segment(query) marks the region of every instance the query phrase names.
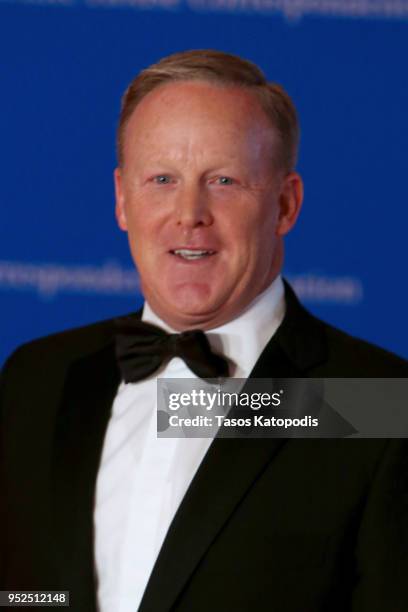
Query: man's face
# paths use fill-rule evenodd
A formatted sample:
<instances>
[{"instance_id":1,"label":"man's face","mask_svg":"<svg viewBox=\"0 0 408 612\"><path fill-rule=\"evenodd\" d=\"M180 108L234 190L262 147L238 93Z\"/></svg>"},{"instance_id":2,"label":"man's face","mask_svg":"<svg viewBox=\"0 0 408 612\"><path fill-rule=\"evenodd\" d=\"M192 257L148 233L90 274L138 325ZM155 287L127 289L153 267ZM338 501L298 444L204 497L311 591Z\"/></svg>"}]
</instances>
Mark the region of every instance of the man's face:
<instances>
[{"instance_id":1,"label":"man's face","mask_svg":"<svg viewBox=\"0 0 408 612\"><path fill-rule=\"evenodd\" d=\"M282 263L282 237L294 224L300 207L302 190L300 177L294 173L287 175L275 169L274 161L278 148L277 136L254 95L236 87L222 87L204 82L179 82L164 85L154 90L143 99L133 113L125 131L123 168L115 170L116 214L120 228L127 231L132 255L140 275L144 296L158 315L175 329L201 328L211 329L233 319L261 292L270 284L279 271Z\"/></svg>"}]
</instances>

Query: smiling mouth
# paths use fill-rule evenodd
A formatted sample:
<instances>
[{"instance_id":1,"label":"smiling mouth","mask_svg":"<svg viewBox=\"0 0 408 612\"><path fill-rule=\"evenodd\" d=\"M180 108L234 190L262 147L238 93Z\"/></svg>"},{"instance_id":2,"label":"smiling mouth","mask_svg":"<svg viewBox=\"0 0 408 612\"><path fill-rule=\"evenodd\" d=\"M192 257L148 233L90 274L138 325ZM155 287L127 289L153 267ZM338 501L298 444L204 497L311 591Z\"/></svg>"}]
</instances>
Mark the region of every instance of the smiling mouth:
<instances>
[{"instance_id":1,"label":"smiling mouth","mask_svg":"<svg viewBox=\"0 0 408 612\"><path fill-rule=\"evenodd\" d=\"M175 256L185 260L190 261L201 259L214 255L217 252L212 250L192 249L176 249L174 250L170 250L170 253Z\"/></svg>"}]
</instances>

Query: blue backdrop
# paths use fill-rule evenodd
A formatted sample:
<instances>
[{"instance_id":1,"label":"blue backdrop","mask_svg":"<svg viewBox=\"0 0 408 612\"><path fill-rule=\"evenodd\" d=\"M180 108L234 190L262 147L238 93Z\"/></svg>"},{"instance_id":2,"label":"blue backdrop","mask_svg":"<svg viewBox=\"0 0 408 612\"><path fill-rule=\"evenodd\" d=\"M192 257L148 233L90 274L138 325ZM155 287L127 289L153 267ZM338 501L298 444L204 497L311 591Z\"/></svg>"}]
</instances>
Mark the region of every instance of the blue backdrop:
<instances>
[{"instance_id":1,"label":"blue backdrop","mask_svg":"<svg viewBox=\"0 0 408 612\"><path fill-rule=\"evenodd\" d=\"M408 212L406 193L408 125L408 81L406 71L408 51L408 0L121 0L0 2L0 59L1 82L0 115L1 150L0 295L1 307L0 364L11 350L23 341L57 330L134 310L141 300L125 236L115 227L112 173L115 163L114 140L120 97L127 84L140 69L167 54L190 48L215 48L239 54L260 64L269 78L283 84L297 104L303 129L299 168L306 182L305 203L298 225L288 239L285 270L305 304L318 315L352 333L407 356L406 235Z\"/></svg>"}]
</instances>

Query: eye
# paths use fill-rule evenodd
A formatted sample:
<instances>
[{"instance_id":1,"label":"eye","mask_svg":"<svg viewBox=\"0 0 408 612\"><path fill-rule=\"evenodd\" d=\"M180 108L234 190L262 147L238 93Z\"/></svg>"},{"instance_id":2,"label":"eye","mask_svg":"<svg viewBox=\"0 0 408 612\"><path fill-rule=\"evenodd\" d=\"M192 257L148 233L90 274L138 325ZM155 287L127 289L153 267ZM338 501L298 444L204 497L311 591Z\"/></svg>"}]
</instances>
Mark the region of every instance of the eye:
<instances>
[{"instance_id":1,"label":"eye","mask_svg":"<svg viewBox=\"0 0 408 612\"><path fill-rule=\"evenodd\" d=\"M161 185L170 183L171 181L169 176L167 175L158 175L154 177L153 178L153 182L154 182Z\"/></svg>"},{"instance_id":2,"label":"eye","mask_svg":"<svg viewBox=\"0 0 408 612\"><path fill-rule=\"evenodd\" d=\"M219 184L224 185L232 185L234 181L230 177L224 176L222 176L218 178L218 180Z\"/></svg>"}]
</instances>

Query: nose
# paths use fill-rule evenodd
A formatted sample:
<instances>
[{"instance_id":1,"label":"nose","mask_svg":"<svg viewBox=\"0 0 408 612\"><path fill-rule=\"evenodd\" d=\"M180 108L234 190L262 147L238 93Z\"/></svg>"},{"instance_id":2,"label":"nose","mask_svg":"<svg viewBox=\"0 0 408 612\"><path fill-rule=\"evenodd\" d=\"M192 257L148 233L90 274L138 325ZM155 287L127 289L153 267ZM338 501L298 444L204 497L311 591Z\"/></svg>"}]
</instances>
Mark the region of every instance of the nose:
<instances>
[{"instance_id":1,"label":"nose","mask_svg":"<svg viewBox=\"0 0 408 612\"><path fill-rule=\"evenodd\" d=\"M194 228L200 226L208 226L212 224L213 218L210 209L210 204L208 196L205 192L205 189L200 185L189 185L184 187L177 200L177 206L176 217L178 225L187 228Z\"/></svg>"}]
</instances>

